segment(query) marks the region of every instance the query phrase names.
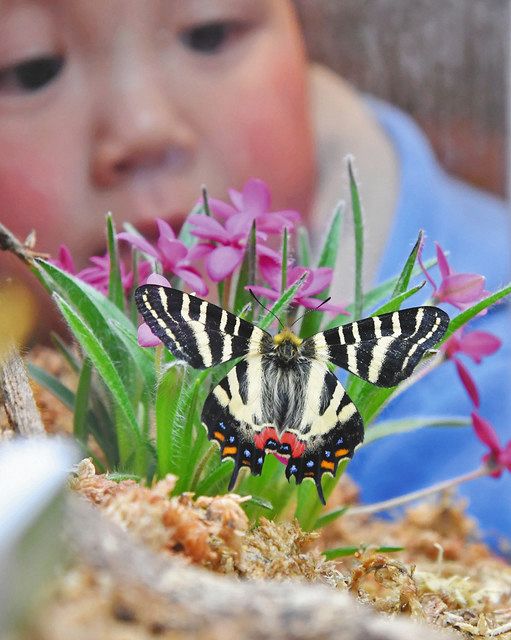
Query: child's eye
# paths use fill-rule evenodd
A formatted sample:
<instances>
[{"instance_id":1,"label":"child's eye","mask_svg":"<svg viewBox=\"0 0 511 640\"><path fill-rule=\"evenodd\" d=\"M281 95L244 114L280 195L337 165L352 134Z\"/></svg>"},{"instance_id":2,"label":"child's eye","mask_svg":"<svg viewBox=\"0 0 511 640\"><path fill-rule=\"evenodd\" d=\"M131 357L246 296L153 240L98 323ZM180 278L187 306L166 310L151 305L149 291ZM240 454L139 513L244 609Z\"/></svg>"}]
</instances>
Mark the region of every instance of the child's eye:
<instances>
[{"instance_id":1,"label":"child's eye","mask_svg":"<svg viewBox=\"0 0 511 640\"><path fill-rule=\"evenodd\" d=\"M56 55L37 57L0 69L0 91L13 93L26 92L35 92L47 85L57 77L63 68L65 60L63 56Z\"/></svg>"},{"instance_id":2,"label":"child's eye","mask_svg":"<svg viewBox=\"0 0 511 640\"><path fill-rule=\"evenodd\" d=\"M218 52L224 45L235 29L233 24L226 22L212 22L185 30L181 35L181 41L189 48L194 51L205 54L213 54Z\"/></svg>"}]
</instances>

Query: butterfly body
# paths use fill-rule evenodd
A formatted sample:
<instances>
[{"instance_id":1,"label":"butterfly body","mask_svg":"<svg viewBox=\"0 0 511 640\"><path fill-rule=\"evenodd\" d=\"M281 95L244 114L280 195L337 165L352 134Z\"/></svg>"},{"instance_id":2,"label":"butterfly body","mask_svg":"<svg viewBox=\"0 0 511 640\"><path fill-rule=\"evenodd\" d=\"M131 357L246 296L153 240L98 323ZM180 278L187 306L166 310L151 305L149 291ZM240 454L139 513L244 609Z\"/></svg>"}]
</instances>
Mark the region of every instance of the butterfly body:
<instances>
[{"instance_id":1,"label":"butterfly body","mask_svg":"<svg viewBox=\"0 0 511 640\"><path fill-rule=\"evenodd\" d=\"M201 418L210 438L219 444L222 458L232 458L235 464L229 487L233 488L240 469L246 466L255 476L261 473L266 454L272 453L286 460L286 477L295 477L297 483L308 477L316 483L320 500L325 502L320 481L324 472L334 474L341 459L352 457L356 446L363 441L364 429L360 414L340 383L328 367L329 361L378 386L393 386L409 376L427 349L431 348L445 332L449 320L446 313L434 307L419 307L369 318L302 339L287 328L273 336L250 323L208 302L174 289L157 285L144 285L136 290L137 306L150 328L175 355L197 368L205 368L243 356L240 360L207 396Z\"/></svg>"}]
</instances>

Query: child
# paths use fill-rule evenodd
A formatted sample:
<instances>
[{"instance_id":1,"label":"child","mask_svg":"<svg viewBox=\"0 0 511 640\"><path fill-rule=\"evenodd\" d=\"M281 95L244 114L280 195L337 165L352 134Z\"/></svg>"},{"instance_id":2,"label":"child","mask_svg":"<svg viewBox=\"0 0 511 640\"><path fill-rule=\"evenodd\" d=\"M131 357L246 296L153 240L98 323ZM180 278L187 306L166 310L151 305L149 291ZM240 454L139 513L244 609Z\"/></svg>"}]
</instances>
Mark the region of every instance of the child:
<instances>
[{"instance_id":1,"label":"child","mask_svg":"<svg viewBox=\"0 0 511 640\"><path fill-rule=\"evenodd\" d=\"M22 237L35 227L40 250L56 254L59 244L67 244L80 269L91 254L101 253L104 213L111 209L118 221L133 222L146 237L156 232L153 219L159 215L179 227L204 182L214 197L225 197L228 186L240 187L250 176L260 177L271 186L274 208L293 208L301 211L317 239L340 194L343 157L350 152L356 159L366 211L366 283L396 273L421 227L449 249L456 269L488 274L488 288L493 288L508 278L508 250L502 204L446 177L436 164L422 136L406 117L389 106L363 99L338 78L324 70L308 67L294 5L290 0L153 0L106 0L92 3L88 0L16 0L0 4L0 220ZM446 431L411 435L409 444L402 439L369 447L355 456L365 463L352 466L363 482L364 496L374 501L474 467L482 450L470 433L452 434ZM447 382L424 384L425 406L419 406L416 393L411 411L434 414L442 410L464 414L471 410L451 371ZM496 388L505 403L504 382L510 379L503 354L492 362L500 377L481 383L485 414L501 429L509 428L510 407L501 409L489 391ZM352 237L346 224L335 299L348 299L351 293ZM474 504L473 513L485 515L484 526L498 526L502 532L511 530L511 508L488 514L484 508L495 496L485 484L483 498ZM504 306L480 322L498 332L504 329ZM480 493L483 483L464 489L466 495Z\"/></svg>"}]
</instances>

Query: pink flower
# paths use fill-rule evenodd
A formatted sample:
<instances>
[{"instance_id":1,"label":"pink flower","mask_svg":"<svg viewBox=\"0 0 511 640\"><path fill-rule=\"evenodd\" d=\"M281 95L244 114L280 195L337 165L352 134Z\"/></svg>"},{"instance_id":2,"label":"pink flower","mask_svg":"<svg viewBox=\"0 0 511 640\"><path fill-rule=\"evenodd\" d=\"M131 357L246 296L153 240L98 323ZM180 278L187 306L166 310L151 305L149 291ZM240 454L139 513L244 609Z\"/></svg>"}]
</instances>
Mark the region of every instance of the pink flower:
<instances>
[{"instance_id":1,"label":"pink flower","mask_svg":"<svg viewBox=\"0 0 511 640\"><path fill-rule=\"evenodd\" d=\"M476 364L480 364L483 358L492 354L500 348L501 342L499 338L487 332L481 331L475 331L464 334L461 329L445 342L442 348L447 358L451 359L454 363L459 377L474 405L479 408L480 402L479 395L476 384L469 371L456 354L464 354L471 358Z\"/></svg>"},{"instance_id":2,"label":"pink flower","mask_svg":"<svg viewBox=\"0 0 511 640\"><path fill-rule=\"evenodd\" d=\"M450 304L461 310L468 308L488 295L489 292L484 289L485 279L483 275L468 273L457 273L453 272L448 262L445 254L439 244L435 242L437 259L441 277L441 282L439 288L435 283L425 268L422 260L422 252L423 244L421 243L418 254L418 260L424 274L433 288L433 300L437 303L445 302Z\"/></svg>"},{"instance_id":3,"label":"pink flower","mask_svg":"<svg viewBox=\"0 0 511 640\"><path fill-rule=\"evenodd\" d=\"M110 259L108 253L102 256L93 256L88 260L93 264L77 272L76 270L73 259L69 250L65 245L60 245L58 257L50 262L68 273L91 285L105 295L108 295L110 272ZM129 290L133 283L133 274L127 270L122 260L120 266L122 284L125 291Z\"/></svg>"},{"instance_id":4,"label":"pink flower","mask_svg":"<svg viewBox=\"0 0 511 640\"><path fill-rule=\"evenodd\" d=\"M190 253L184 243L177 239L173 230L167 222L161 219L156 219L159 232L159 237L155 247L143 238L134 234L127 232L122 232L117 235L118 239L127 241L133 246L161 262L164 272L173 274L182 279L189 287L200 295L207 295L208 289L204 281L198 272L190 263Z\"/></svg>"},{"instance_id":5,"label":"pink flower","mask_svg":"<svg viewBox=\"0 0 511 640\"><path fill-rule=\"evenodd\" d=\"M148 325L144 322L138 328L137 334L139 345L143 347L151 347L158 346L162 344L161 340L156 336L152 332ZM147 284L155 284L167 287L171 287L170 282L164 277L158 274L154 273L147 278Z\"/></svg>"},{"instance_id":6,"label":"pink flower","mask_svg":"<svg viewBox=\"0 0 511 640\"><path fill-rule=\"evenodd\" d=\"M193 214L188 217L188 221L195 227L191 233L196 237L206 241L195 245L190 251L191 260L204 259L208 277L215 282L219 282L230 276L242 262L245 253L248 234L244 224L239 215L234 215L227 219L224 225L212 217L201 214ZM256 231L256 252L258 256L270 256L278 260L278 254L260 242L266 240L267 236L264 232Z\"/></svg>"},{"instance_id":7,"label":"pink flower","mask_svg":"<svg viewBox=\"0 0 511 640\"><path fill-rule=\"evenodd\" d=\"M320 299L313 297L329 286L333 275L332 269L324 267L312 269L296 266L287 269L287 285L290 286L298 280L304 273L308 275L293 299L293 303L312 309L317 308L321 303ZM281 296L281 263L270 257L261 257L260 266L261 275L271 287L257 286L246 287L256 294L275 301ZM321 306L322 310L338 314L350 315L342 306L328 302Z\"/></svg>"},{"instance_id":8,"label":"pink flower","mask_svg":"<svg viewBox=\"0 0 511 640\"><path fill-rule=\"evenodd\" d=\"M218 217L227 221L234 218L237 232L246 235L250 232L253 221L256 220L257 229L268 234L280 234L284 228L291 229L300 221L300 214L293 210L270 211L271 203L271 195L267 185L260 179L251 178L245 184L241 192L230 188L228 192L232 205L214 198L209 198L208 203L211 211Z\"/></svg>"},{"instance_id":9,"label":"pink flower","mask_svg":"<svg viewBox=\"0 0 511 640\"><path fill-rule=\"evenodd\" d=\"M496 431L488 421L480 417L477 413L473 412L471 415L474 430L479 440L489 448L489 453L485 454L482 459L485 464L494 469L491 474L494 477L500 477L504 468L511 472L511 440L503 447L501 447Z\"/></svg>"}]
</instances>

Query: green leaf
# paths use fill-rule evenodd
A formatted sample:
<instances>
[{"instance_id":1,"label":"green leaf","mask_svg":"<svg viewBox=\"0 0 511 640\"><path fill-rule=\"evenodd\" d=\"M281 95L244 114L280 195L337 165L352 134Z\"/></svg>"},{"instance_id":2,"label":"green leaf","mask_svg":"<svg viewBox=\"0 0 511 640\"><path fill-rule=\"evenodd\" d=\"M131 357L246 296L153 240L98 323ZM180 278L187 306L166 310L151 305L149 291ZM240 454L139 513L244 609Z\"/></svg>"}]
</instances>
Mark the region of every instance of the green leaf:
<instances>
[{"instance_id":1,"label":"green leaf","mask_svg":"<svg viewBox=\"0 0 511 640\"><path fill-rule=\"evenodd\" d=\"M110 261L109 281L108 298L122 311L124 311L124 293L121 275L118 248L115 226L112 215L109 211L106 217L107 229L107 239L108 253Z\"/></svg>"},{"instance_id":2,"label":"green leaf","mask_svg":"<svg viewBox=\"0 0 511 640\"><path fill-rule=\"evenodd\" d=\"M27 366L30 377L43 387L49 391L59 400L63 403L65 407L72 411L75 403L75 394L58 379L33 363L29 362L28 361Z\"/></svg>"},{"instance_id":3,"label":"green leaf","mask_svg":"<svg viewBox=\"0 0 511 640\"><path fill-rule=\"evenodd\" d=\"M325 267L335 269L335 266L339 249L344 203L339 203L334 211L330 225L325 236L324 242L317 266L318 268ZM306 337L313 335L319 331L324 317L324 312L320 311L311 311L306 314L303 319L300 330L300 335ZM324 300L329 296L330 286L317 296L318 300Z\"/></svg>"},{"instance_id":4,"label":"green leaf","mask_svg":"<svg viewBox=\"0 0 511 640\"><path fill-rule=\"evenodd\" d=\"M250 496L245 502L244 504L249 504L254 505L261 508L272 511L273 507L272 503L267 500L260 497L254 496Z\"/></svg>"},{"instance_id":5,"label":"green leaf","mask_svg":"<svg viewBox=\"0 0 511 640\"><path fill-rule=\"evenodd\" d=\"M327 560L331 560L342 557L354 555L358 552L363 552L368 548L364 544L359 546L347 546L326 550L322 552ZM381 546L376 548L372 549L375 553L387 553L403 551L405 547L391 546Z\"/></svg>"},{"instance_id":6,"label":"green leaf","mask_svg":"<svg viewBox=\"0 0 511 640\"><path fill-rule=\"evenodd\" d=\"M130 443L130 454L133 454L135 472L143 474L145 470L146 445L144 441L131 404L129 394L118 372L118 368L103 348L95 333L74 310L57 292L53 296L61 312L68 324L74 336L90 359L112 395L115 405L124 418L123 424L123 434L118 433L118 438L122 437L127 439ZM121 458L121 464L125 464L127 460Z\"/></svg>"},{"instance_id":7,"label":"green leaf","mask_svg":"<svg viewBox=\"0 0 511 640\"><path fill-rule=\"evenodd\" d=\"M420 247L423 239L424 234L423 230L420 230L415 244L406 261L402 271L396 283L394 290L392 294L392 298L395 298L406 291L409 285L410 279L411 279L417 256Z\"/></svg>"},{"instance_id":8,"label":"green leaf","mask_svg":"<svg viewBox=\"0 0 511 640\"><path fill-rule=\"evenodd\" d=\"M315 523L313 528L318 529L324 527L328 525L343 515L351 507L347 506L343 506L330 511L323 515L318 518Z\"/></svg>"},{"instance_id":9,"label":"green leaf","mask_svg":"<svg viewBox=\"0 0 511 640\"><path fill-rule=\"evenodd\" d=\"M282 247L281 254L282 258L281 273L281 286L280 290L282 295L284 293L287 287L287 278L288 256L288 231L286 226L283 231L282 242Z\"/></svg>"},{"instance_id":10,"label":"green leaf","mask_svg":"<svg viewBox=\"0 0 511 640\"><path fill-rule=\"evenodd\" d=\"M185 365L176 361L165 371L158 382L155 408L156 428L157 471L159 479L170 473L177 473L180 465L180 443L181 435L178 425L179 420L178 413L180 397L183 392L183 385L185 378Z\"/></svg>"},{"instance_id":11,"label":"green leaf","mask_svg":"<svg viewBox=\"0 0 511 640\"><path fill-rule=\"evenodd\" d=\"M376 316L382 314L396 311L400 309L403 302L423 288L426 282L424 281L418 285L391 298L388 302L384 304L373 313L372 316Z\"/></svg>"},{"instance_id":12,"label":"green leaf","mask_svg":"<svg viewBox=\"0 0 511 640\"><path fill-rule=\"evenodd\" d=\"M500 289L462 312L451 320L447 331L443 338L438 344L442 344L452 336L456 331L481 312L505 297L511 294L511 284Z\"/></svg>"},{"instance_id":13,"label":"green leaf","mask_svg":"<svg viewBox=\"0 0 511 640\"><path fill-rule=\"evenodd\" d=\"M110 320L109 324L124 345L131 356L133 361L137 366L142 377L144 386L148 389L153 389L156 383L154 361L154 349L139 345L137 335L133 327L129 329L124 325L115 320Z\"/></svg>"},{"instance_id":14,"label":"green leaf","mask_svg":"<svg viewBox=\"0 0 511 640\"><path fill-rule=\"evenodd\" d=\"M82 368L79 379L75 399L73 421L73 432L76 439L82 443L86 443L88 434L87 423L89 401L91 385L92 369L92 362L86 357L83 362Z\"/></svg>"},{"instance_id":15,"label":"green leaf","mask_svg":"<svg viewBox=\"0 0 511 640\"><path fill-rule=\"evenodd\" d=\"M311 266L311 255L309 233L305 226L300 226L298 229L298 261L300 265L307 268Z\"/></svg>"},{"instance_id":16,"label":"green leaf","mask_svg":"<svg viewBox=\"0 0 511 640\"><path fill-rule=\"evenodd\" d=\"M82 364L79 358L72 350L62 339L59 335L54 332L50 332L50 336L53 346L62 356L68 364L72 370L72 371L76 373L80 372Z\"/></svg>"},{"instance_id":17,"label":"green leaf","mask_svg":"<svg viewBox=\"0 0 511 640\"><path fill-rule=\"evenodd\" d=\"M224 491L227 489L228 479L232 474L234 466L234 462L229 459L221 462L209 475L199 482L195 490L197 495L212 495L218 492Z\"/></svg>"},{"instance_id":18,"label":"green leaf","mask_svg":"<svg viewBox=\"0 0 511 640\"><path fill-rule=\"evenodd\" d=\"M362 215L362 210L360 200L358 187L354 175L351 158L348 158L347 164L349 177L351 198L354 226L355 248L355 277L354 298L353 319L357 320L362 317L363 305L363 264L364 242L364 233Z\"/></svg>"},{"instance_id":19,"label":"green leaf","mask_svg":"<svg viewBox=\"0 0 511 640\"><path fill-rule=\"evenodd\" d=\"M141 353L141 346L136 350L130 350L123 339L126 333L133 332L133 325L117 306L101 293L86 283L47 262L40 260L36 260L39 273L50 290L59 294L86 323L89 327L93 328L94 334L111 360L116 363L118 372L127 388L131 389L135 382L138 365L136 355ZM110 320L114 320L124 328L122 337L116 333Z\"/></svg>"},{"instance_id":20,"label":"green leaf","mask_svg":"<svg viewBox=\"0 0 511 640\"><path fill-rule=\"evenodd\" d=\"M242 264L238 275L234 301L234 313L239 314L242 309L251 302L251 296L246 287L255 284L256 276L256 224L254 219L251 229L246 248ZM251 316L247 319L251 320Z\"/></svg>"},{"instance_id":21,"label":"green leaf","mask_svg":"<svg viewBox=\"0 0 511 640\"><path fill-rule=\"evenodd\" d=\"M275 316L279 317L279 316L283 311L291 302L299 289L302 285L308 275L305 273L292 285L287 289L271 308L271 312L267 313L258 324L261 329L266 330L272 323L275 319Z\"/></svg>"},{"instance_id":22,"label":"green leaf","mask_svg":"<svg viewBox=\"0 0 511 640\"><path fill-rule=\"evenodd\" d=\"M420 416L393 420L381 421L366 429L364 441L360 446L365 446L381 438L428 427L467 427L471 426L471 420L462 416Z\"/></svg>"},{"instance_id":23,"label":"green leaf","mask_svg":"<svg viewBox=\"0 0 511 640\"><path fill-rule=\"evenodd\" d=\"M314 483L310 481L304 481L298 488L298 497L295 515L304 531L308 531L314 528L314 526L319 517L323 506L319 500L316 487ZM349 463L349 459L342 459L338 466L335 478L328 474L324 474L322 478L323 491L326 499L329 497L345 470Z\"/></svg>"},{"instance_id":24,"label":"green leaf","mask_svg":"<svg viewBox=\"0 0 511 640\"><path fill-rule=\"evenodd\" d=\"M119 472L111 472L106 474L106 479L111 480L118 483L128 480L133 480L139 483L143 480L142 476L134 474Z\"/></svg>"}]
</instances>

